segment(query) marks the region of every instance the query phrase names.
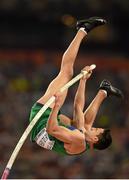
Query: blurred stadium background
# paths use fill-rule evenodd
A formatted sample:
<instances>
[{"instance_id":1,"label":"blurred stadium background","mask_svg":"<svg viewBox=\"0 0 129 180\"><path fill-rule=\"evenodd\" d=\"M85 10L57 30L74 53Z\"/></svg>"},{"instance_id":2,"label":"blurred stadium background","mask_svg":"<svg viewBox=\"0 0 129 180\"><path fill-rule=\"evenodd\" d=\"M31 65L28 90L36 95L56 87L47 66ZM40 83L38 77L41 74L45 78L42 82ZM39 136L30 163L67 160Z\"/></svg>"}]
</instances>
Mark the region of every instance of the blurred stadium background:
<instances>
[{"instance_id":1,"label":"blurred stadium background","mask_svg":"<svg viewBox=\"0 0 129 180\"><path fill-rule=\"evenodd\" d=\"M93 178L114 178L125 179L129 178L129 50L128 52L129 44L129 0L48 0L1 0L0 3L0 102L0 173L1 175L11 154L15 146L28 124L29 113L32 105L44 92L49 83L56 75L59 69L62 54L68 46L76 32L75 25L77 19L87 18L93 16L100 16L107 19L108 25L98 28L89 34L88 38L82 43L75 67L75 74L79 73L81 68L85 65L89 65L93 63L97 64L97 68L91 79L88 83L87 92L87 106L95 95L100 81L107 78L114 84L122 89L125 95L124 102L114 98L106 100L102 106L97 117L96 126L107 127L112 127L113 143L109 149L101 152L97 151L93 154L89 152L79 156L64 157L52 152L44 150L30 142L29 137L21 150L10 174L10 178L47 178L69 178L73 179L80 178L84 179ZM75 92L77 85L70 89L68 97L62 111L72 117L72 105Z\"/></svg>"}]
</instances>

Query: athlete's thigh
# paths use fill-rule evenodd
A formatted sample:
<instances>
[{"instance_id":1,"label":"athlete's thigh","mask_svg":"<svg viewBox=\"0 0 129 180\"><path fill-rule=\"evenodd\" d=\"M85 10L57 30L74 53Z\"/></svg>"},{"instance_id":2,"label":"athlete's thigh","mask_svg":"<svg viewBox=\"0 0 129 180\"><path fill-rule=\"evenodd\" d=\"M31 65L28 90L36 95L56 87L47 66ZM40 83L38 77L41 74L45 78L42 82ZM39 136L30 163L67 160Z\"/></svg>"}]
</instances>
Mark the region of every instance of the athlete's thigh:
<instances>
[{"instance_id":1,"label":"athlete's thigh","mask_svg":"<svg viewBox=\"0 0 129 180\"><path fill-rule=\"evenodd\" d=\"M63 72L60 72L56 78L50 83L45 93L38 101L39 103L44 104L54 95L55 95L55 93L59 91L61 87L62 87L70 80L70 76L68 76L65 72L61 71ZM65 99L67 95L67 89L64 93L63 91L61 98L62 98L62 103L60 104L63 104ZM54 102L50 107L52 108L54 106Z\"/></svg>"}]
</instances>

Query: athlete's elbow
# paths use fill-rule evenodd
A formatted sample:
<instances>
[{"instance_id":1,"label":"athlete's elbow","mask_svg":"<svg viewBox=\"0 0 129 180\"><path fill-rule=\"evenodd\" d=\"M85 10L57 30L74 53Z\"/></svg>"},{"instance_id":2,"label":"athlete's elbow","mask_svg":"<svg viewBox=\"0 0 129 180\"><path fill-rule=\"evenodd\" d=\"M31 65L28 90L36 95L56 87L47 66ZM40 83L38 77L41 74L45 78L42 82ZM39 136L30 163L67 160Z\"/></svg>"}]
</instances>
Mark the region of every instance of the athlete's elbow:
<instances>
[{"instance_id":1,"label":"athlete's elbow","mask_svg":"<svg viewBox=\"0 0 129 180\"><path fill-rule=\"evenodd\" d=\"M49 135L52 135L53 129L54 128L48 127L47 126L46 130Z\"/></svg>"},{"instance_id":2,"label":"athlete's elbow","mask_svg":"<svg viewBox=\"0 0 129 180\"><path fill-rule=\"evenodd\" d=\"M56 126L50 127L48 126L46 129L46 130L49 135L53 135L55 132L57 128Z\"/></svg>"}]
</instances>

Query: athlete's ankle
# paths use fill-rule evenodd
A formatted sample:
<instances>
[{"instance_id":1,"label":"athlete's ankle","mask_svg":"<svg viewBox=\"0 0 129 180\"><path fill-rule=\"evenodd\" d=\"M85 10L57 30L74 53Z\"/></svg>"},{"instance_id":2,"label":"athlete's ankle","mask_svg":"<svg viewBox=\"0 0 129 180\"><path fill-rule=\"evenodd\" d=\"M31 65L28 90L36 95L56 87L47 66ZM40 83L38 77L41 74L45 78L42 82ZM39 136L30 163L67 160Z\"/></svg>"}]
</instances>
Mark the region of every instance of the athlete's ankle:
<instances>
[{"instance_id":1,"label":"athlete's ankle","mask_svg":"<svg viewBox=\"0 0 129 180\"><path fill-rule=\"evenodd\" d=\"M83 34L83 38L84 37L88 34L87 33L83 27L78 30L78 31Z\"/></svg>"},{"instance_id":2,"label":"athlete's ankle","mask_svg":"<svg viewBox=\"0 0 129 180\"><path fill-rule=\"evenodd\" d=\"M100 93L106 98L107 96L107 91L105 90L100 89L99 92Z\"/></svg>"}]
</instances>

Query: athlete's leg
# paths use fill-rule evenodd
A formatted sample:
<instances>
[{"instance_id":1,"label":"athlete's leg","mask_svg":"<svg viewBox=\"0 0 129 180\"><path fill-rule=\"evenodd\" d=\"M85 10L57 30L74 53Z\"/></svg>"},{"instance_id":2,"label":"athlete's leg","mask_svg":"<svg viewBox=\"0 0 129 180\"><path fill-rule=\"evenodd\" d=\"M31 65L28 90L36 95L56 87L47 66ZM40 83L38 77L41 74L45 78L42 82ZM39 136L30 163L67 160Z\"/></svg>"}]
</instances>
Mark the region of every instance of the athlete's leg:
<instances>
[{"instance_id":1,"label":"athlete's leg","mask_svg":"<svg viewBox=\"0 0 129 180\"><path fill-rule=\"evenodd\" d=\"M50 84L44 96L39 99L38 102L42 103L42 104L46 103L47 100L53 95L64 85L70 80L73 74L73 66L80 46L80 44L82 40L85 36L87 33L85 32L88 32L97 27L106 23L106 21L100 18L98 18L94 17L87 20L79 21L77 23L77 29L79 29L75 37L66 51L63 56L62 61L61 67L60 71L58 75ZM62 94L62 105L66 97L67 93L67 91ZM54 102L51 106L52 107L54 106Z\"/></svg>"},{"instance_id":2,"label":"athlete's leg","mask_svg":"<svg viewBox=\"0 0 129 180\"><path fill-rule=\"evenodd\" d=\"M85 128L91 128L93 124L97 114L100 107L100 106L104 100L107 96L106 91L103 90L99 90L96 96L93 100L89 106L85 111L84 113L85 123Z\"/></svg>"},{"instance_id":3,"label":"athlete's leg","mask_svg":"<svg viewBox=\"0 0 129 180\"><path fill-rule=\"evenodd\" d=\"M60 71L57 77L52 81L48 87L47 91L46 92L38 101L39 103L44 104L45 104L47 100L57 92L63 86L70 80L73 75L73 66L79 49L81 41L85 37L87 33L85 31L81 30L79 30L76 35L75 37L64 54L62 60ZM66 90L63 94L62 92L62 105L66 97L67 93L67 91ZM51 106L51 109L54 105L54 102Z\"/></svg>"},{"instance_id":4,"label":"athlete's leg","mask_svg":"<svg viewBox=\"0 0 129 180\"><path fill-rule=\"evenodd\" d=\"M122 91L119 89L113 86L112 85L109 81L105 80L103 80L100 85L99 90L99 91L94 99L91 103L89 107L88 107L84 113L85 121L85 126L87 127L89 127L87 126L92 127L93 124L95 119L100 106L105 98L111 96L115 96L119 98L123 98L124 97Z\"/></svg>"}]
</instances>

